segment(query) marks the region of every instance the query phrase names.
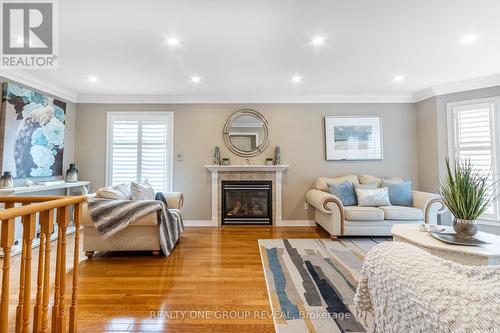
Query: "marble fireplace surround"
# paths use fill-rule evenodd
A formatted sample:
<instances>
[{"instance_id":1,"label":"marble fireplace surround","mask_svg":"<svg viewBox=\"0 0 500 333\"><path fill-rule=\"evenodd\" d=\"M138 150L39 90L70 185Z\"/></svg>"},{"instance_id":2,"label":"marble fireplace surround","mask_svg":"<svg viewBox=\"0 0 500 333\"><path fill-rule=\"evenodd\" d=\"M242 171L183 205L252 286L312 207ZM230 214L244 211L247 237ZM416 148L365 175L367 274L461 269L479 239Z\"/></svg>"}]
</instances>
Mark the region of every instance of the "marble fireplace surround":
<instances>
[{"instance_id":1,"label":"marble fireplace surround","mask_svg":"<svg viewBox=\"0 0 500 333\"><path fill-rule=\"evenodd\" d=\"M247 166L243 165L207 165L204 167L211 172L212 185L211 198L211 217L212 225L217 226L221 226L221 181L226 180L263 180L272 181L272 204L273 208L272 217L272 223L274 226L282 224L282 179L283 173L290 166L286 165L251 165Z\"/></svg>"}]
</instances>

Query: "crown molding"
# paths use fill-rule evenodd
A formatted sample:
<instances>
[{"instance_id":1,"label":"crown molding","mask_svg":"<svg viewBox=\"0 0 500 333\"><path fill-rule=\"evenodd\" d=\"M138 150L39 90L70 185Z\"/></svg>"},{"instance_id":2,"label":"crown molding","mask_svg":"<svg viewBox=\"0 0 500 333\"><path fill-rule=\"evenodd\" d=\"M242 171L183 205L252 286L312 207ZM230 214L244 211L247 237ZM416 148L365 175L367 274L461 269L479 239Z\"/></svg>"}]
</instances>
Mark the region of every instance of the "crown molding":
<instances>
[{"instance_id":1,"label":"crown molding","mask_svg":"<svg viewBox=\"0 0 500 333\"><path fill-rule=\"evenodd\" d=\"M288 96L279 97L257 96L198 96L166 95L79 95L77 103L116 104L264 104L289 103L298 104L302 103L306 104L333 103L414 103L414 97L412 93L402 94L339 94L319 96L298 96L294 97Z\"/></svg>"},{"instance_id":2,"label":"crown molding","mask_svg":"<svg viewBox=\"0 0 500 333\"><path fill-rule=\"evenodd\" d=\"M477 78L435 85L413 93L397 93L393 94L381 93L353 93L322 95L290 96L200 96L178 95L97 95L81 94L56 84L51 83L30 74L4 69L0 69L0 77L16 82L68 101L76 103L125 104L265 104L290 103L295 104L348 103L415 103L436 96L496 86L500 86L500 74L485 76Z\"/></svg>"},{"instance_id":3,"label":"crown molding","mask_svg":"<svg viewBox=\"0 0 500 333\"><path fill-rule=\"evenodd\" d=\"M429 87L429 88L424 89L419 91L414 94L414 102L417 103L417 102L425 100L432 97L436 96L436 95L433 89Z\"/></svg>"},{"instance_id":4,"label":"crown molding","mask_svg":"<svg viewBox=\"0 0 500 333\"><path fill-rule=\"evenodd\" d=\"M75 92L58 85L48 82L31 75L10 70L0 69L0 77L4 78L4 79L18 83L54 96L55 97L71 102L76 102L77 100L78 94Z\"/></svg>"},{"instance_id":5,"label":"crown molding","mask_svg":"<svg viewBox=\"0 0 500 333\"><path fill-rule=\"evenodd\" d=\"M414 101L417 102L436 96L460 92L491 87L500 86L500 74L495 74L477 78L452 82L444 84L436 85L430 87L419 91L414 94Z\"/></svg>"}]
</instances>

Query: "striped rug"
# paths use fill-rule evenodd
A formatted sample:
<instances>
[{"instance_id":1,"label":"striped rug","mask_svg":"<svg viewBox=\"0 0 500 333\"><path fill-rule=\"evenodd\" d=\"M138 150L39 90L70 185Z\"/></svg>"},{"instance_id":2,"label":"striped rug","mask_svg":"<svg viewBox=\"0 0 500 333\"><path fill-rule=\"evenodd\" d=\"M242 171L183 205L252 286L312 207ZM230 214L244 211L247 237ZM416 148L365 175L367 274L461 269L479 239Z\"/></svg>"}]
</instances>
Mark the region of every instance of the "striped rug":
<instances>
[{"instance_id":1,"label":"striped rug","mask_svg":"<svg viewBox=\"0 0 500 333\"><path fill-rule=\"evenodd\" d=\"M371 332L370 325L356 319L353 298L355 293L364 256L374 246L389 239L383 238L354 238L335 241L328 239L277 239L259 240L260 252L275 325L277 333L328 332Z\"/></svg>"}]
</instances>

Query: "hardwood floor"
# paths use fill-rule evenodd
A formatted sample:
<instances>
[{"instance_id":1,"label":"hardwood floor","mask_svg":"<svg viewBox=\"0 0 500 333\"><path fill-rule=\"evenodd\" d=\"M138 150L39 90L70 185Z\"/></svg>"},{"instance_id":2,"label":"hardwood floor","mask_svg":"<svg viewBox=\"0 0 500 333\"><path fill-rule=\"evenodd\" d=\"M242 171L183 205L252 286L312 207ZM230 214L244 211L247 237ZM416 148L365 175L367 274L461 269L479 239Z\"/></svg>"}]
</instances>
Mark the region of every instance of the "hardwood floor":
<instances>
[{"instance_id":1,"label":"hardwood floor","mask_svg":"<svg viewBox=\"0 0 500 333\"><path fill-rule=\"evenodd\" d=\"M82 254L79 269L79 281L78 332L116 332L120 331L151 332L274 332L274 327L270 314L270 307L262 268L257 240L273 238L328 238L328 234L319 227L228 227L219 228L199 227L187 227L180 241L169 258L151 256L151 253L96 253L90 261ZM17 304L19 264L19 257L15 257L13 263L10 304L11 314L10 324L14 323L14 309ZM69 293L71 279L67 278L66 289ZM72 248L73 237L69 237L68 249ZM34 263L39 254L35 250ZM69 252L67 258L73 258ZM68 259L68 268L72 265Z\"/></svg>"}]
</instances>

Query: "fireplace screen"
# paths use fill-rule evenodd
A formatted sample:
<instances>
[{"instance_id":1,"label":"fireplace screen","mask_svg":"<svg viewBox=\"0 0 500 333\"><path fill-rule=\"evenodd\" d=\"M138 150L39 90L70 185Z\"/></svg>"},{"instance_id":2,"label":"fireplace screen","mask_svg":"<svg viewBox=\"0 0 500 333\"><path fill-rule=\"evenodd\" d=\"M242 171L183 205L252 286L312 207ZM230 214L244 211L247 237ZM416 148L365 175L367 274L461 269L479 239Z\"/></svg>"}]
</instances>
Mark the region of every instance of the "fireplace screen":
<instances>
[{"instance_id":1,"label":"fireplace screen","mask_svg":"<svg viewBox=\"0 0 500 333\"><path fill-rule=\"evenodd\" d=\"M222 224L271 224L272 209L271 206L271 181L222 181Z\"/></svg>"}]
</instances>

